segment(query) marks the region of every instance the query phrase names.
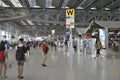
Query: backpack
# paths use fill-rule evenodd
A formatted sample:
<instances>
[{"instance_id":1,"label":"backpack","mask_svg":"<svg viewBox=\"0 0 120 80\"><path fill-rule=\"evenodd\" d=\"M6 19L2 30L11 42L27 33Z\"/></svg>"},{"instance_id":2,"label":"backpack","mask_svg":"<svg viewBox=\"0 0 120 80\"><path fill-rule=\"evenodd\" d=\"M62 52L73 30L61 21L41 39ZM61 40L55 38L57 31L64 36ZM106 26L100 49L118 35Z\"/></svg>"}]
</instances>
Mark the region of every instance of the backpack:
<instances>
[{"instance_id":1,"label":"backpack","mask_svg":"<svg viewBox=\"0 0 120 80\"><path fill-rule=\"evenodd\" d=\"M0 51L0 62L4 61L5 57L4 55L4 51Z\"/></svg>"},{"instance_id":2,"label":"backpack","mask_svg":"<svg viewBox=\"0 0 120 80\"><path fill-rule=\"evenodd\" d=\"M16 52L16 60L19 61L24 60L25 53L27 52L26 47L23 46L21 47L18 46Z\"/></svg>"},{"instance_id":3,"label":"backpack","mask_svg":"<svg viewBox=\"0 0 120 80\"><path fill-rule=\"evenodd\" d=\"M46 45L46 53L48 53L49 49L48 45L47 47Z\"/></svg>"}]
</instances>

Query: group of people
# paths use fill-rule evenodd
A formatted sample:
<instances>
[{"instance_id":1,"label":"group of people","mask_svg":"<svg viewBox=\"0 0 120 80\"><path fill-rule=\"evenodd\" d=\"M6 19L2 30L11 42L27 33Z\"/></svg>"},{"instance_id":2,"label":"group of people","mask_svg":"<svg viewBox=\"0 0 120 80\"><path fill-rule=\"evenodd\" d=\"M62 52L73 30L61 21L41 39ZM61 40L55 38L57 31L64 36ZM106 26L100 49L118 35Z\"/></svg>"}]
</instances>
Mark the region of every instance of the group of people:
<instances>
[{"instance_id":1,"label":"group of people","mask_svg":"<svg viewBox=\"0 0 120 80\"><path fill-rule=\"evenodd\" d=\"M96 55L95 58L99 57L102 58L101 55L100 50L102 49L102 45L100 39L98 38L96 38L96 41L94 47L95 47L95 51ZM77 51L77 42L75 38L73 36L73 45L74 51ZM70 41L66 39L64 43L65 43L65 51L67 51L68 47L68 41ZM86 43L84 42L83 41L84 47L86 47Z\"/></svg>"},{"instance_id":2,"label":"group of people","mask_svg":"<svg viewBox=\"0 0 120 80\"><path fill-rule=\"evenodd\" d=\"M21 38L20 37L19 42L16 47L15 50L15 58L17 62L18 68L18 73L17 77L20 79L23 79L24 78L23 73L24 63L26 60L26 54L28 54L29 56L30 52L30 45L29 47L30 43L29 42L25 43L24 44L24 40L25 39ZM5 41L1 41L0 44L0 80L4 78L4 79L7 78L6 74L8 62L8 52L7 43L6 45ZM43 61L41 65L44 67L48 66L45 64L45 63L47 59L46 53L47 54L49 49L46 39L42 41L40 47L42 51L43 57ZM12 67L10 63L9 66L10 67ZM4 69L4 73L3 71Z\"/></svg>"},{"instance_id":3,"label":"group of people","mask_svg":"<svg viewBox=\"0 0 120 80\"><path fill-rule=\"evenodd\" d=\"M24 41L24 40L25 39L21 38L20 37L19 42L15 49L16 50L15 53L15 57L17 62L18 68L18 77L19 79L23 79L24 78L23 73L24 62L26 61L26 53L30 53L30 44L29 42L25 44ZM8 54L8 49L6 43L3 41L1 41L0 46L0 77L3 78L7 78L6 73L7 68ZM43 56L43 61L41 65L44 67L48 66L45 64L47 59L47 54L49 50L48 43L46 39L45 39L40 43L39 47L41 48ZM95 57L99 57L100 55L100 51L102 47L101 43L99 39L97 39L95 44L96 54L97 56ZM73 46L75 49L77 44L76 41L73 40ZM65 45L67 48L68 44L67 46L67 41L65 41ZM55 41L55 43L57 46L57 41ZM4 73L2 73L2 71L4 68ZM56 48L55 46L55 51L56 49ZM76 52L76 49L75 50Z\"/></svg>"}]
</instances>

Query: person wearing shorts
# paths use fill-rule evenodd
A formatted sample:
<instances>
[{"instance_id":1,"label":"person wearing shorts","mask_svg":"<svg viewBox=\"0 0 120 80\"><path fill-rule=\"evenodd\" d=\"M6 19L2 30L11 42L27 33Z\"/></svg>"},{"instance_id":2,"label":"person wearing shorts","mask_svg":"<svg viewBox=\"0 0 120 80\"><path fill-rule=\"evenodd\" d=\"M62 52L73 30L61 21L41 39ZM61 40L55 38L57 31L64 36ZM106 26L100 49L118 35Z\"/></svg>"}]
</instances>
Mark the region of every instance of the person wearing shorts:
<instances>
[{"instance_id":1,"label":"person wearing shorts","mask_svg":"<svg viewBox=\"0 0 120 80\"><path fill-rule=\"evenodd\" d=\"M23 75L23 70L25 59L25 53L27 52L27 48L25 46L23 42L23 38L21 38L20 40L19 38L19 43L16 48L16 52L15 56L17 61L18 69L18 77L19 79L23 79L24 78Z\"/></svg>"}]
</instances>

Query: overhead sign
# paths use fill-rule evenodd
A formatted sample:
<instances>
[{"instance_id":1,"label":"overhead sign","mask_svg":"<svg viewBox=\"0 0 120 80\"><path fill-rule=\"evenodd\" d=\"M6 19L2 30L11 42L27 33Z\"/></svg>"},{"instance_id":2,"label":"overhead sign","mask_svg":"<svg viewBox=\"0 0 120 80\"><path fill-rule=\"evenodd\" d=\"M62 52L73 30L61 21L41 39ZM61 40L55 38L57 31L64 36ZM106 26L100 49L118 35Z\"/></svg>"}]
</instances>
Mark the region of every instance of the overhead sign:
<instances>
[{"instance_id":1,"label":"overhead sign","mask_svg":"<svg viewBox=\"0 0 120 80\"><path fill-rule=\"evenodd\" d=\"M70 16L73 17L74 17L74 13L75 15L74 11L75 13L74 9L67 9L66 12L66 17Z\"/></svg>"},{"instance_id":2,"label":"overhead sign","mask_svg":"<svg viewBox=\"0 0 120 80\"><path fill-rule=\"evenodd\" d=\"M66 28L74 28L75 24L74 21L75 23L74 18L75 13L74 9L67 9L66 12Z\"/></svg>"}]
</instances>

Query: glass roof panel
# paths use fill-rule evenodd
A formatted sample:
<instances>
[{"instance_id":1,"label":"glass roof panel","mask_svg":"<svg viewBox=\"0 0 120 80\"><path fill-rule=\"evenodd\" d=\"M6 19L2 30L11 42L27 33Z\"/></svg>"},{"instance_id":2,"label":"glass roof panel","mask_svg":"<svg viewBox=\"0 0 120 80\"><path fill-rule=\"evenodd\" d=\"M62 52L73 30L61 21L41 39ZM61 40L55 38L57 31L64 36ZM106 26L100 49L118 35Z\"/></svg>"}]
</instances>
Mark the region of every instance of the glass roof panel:
<instances>
[{"instance_id":1,"label":"glass roof panel","mask_svg":"<svg viewBox=\"0 0 120 80\"><path fill-rule=\"evenodd\" d=\"M30 25L34 25L32 21L30 20L26 20L29 24Z\"/></svg>"},{"instance_id":2,"label":"glass roof panel","mask_svg":"<svg viewBox=\"0 0 120 80\"><path fill-rule=\"evenodd\" d=\"M0 0L0 7L10 7L10 6L5 4L2 0Z\"/></svg>"},{"instance_id":3,"label":"glass roof panel","mask_svg":"<svg viewBox=\"0 0 120 80\"><path fill-rule=\"evenodd\" d=\"M36 8L40 8L41 7L36 4L36 0L28 0L28 1L30 5L30 7Z\"/></svg>"},{"instance_id":4,"label":"glass roof panel","mask_svg":"<svg viewBox=\"0 0 120 80\"><path fill-rule=\"evenodd\" d=\"M54 8L56 7L52 6L52 0L46 0L46 2L45 7L48 8Z\"/></svg>"},{"instance_id":5,"label":"glass roof panel","mask_svg":"<svg viewBox=\"0 0 120 80\"><path fill-rule=\"evenodd\" d=\"M13 4L15 7L23 7L19 1L20 0L10 0Z\"/></svg>"}]
</instances>

